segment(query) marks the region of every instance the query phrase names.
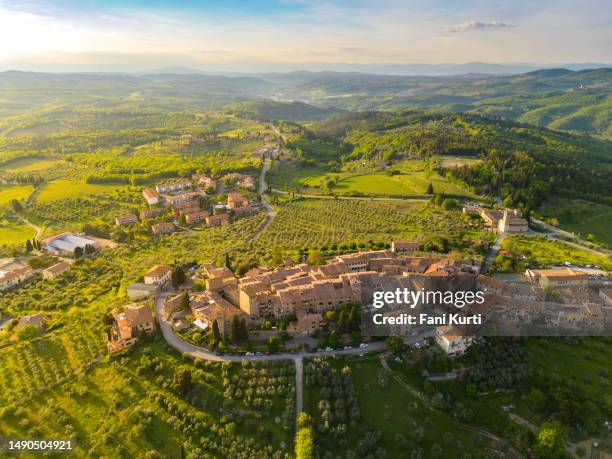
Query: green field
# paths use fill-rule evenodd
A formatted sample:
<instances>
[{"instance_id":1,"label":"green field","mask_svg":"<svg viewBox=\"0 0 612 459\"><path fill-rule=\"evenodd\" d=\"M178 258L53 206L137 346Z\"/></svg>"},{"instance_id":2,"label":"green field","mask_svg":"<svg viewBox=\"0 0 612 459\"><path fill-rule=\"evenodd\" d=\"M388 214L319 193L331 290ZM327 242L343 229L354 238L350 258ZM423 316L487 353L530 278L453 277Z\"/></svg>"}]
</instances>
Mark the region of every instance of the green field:
<instances>
[{"instance_id":1,"label":"green field","mask_svg":"<svg viewBox=\"0 0 612 459\"><path fill-rule=\"evenodd\" d=\"M503 241L502 245L502 249L510 250L512 253L522 255L542 266L547 266L561 264L568 262L584 265L588 264L601 266L602 269L612 270L612 259L609 257L599 256L585 250L581 250L568 245L562 242L549 240L541 236L529 237L531 236L511 236Z\"/></svg>"},{"instance_id":2,"label":"green field","mask_svg":"<svg viewBox=\"0 0 612 459\"><path fill-rule=\"evenodd\" d=\"M584 200L574 199L555 198L548 201L539 211L542 216L550 222L553 219L557 220L559 228L579 234L585 239L590 233L596 240L612 246L612 207L604 204Z\"/></svg>"},{"instance_id":3,"label":"green field","mask_svg":"<svg viewBox=\"0 0 612 459\"><path fill-rule=\"evenodd\" d=\"M39 203L45 203L63 199L77 198L89 195L107 193L123 186L112 184L88 184L83 182L69 181L55 181L44 185L37 197L36 201Z\"/></svg>"},{"instance_id":4,"label":"green field","mask_svg":"<svg viewBox=\"0 0 612 459\"><path fill-rule=\"evenodd\" d=\"M30 185L16 185L14 186L0 186L0 206L10 203L14 199L25 201L32 192L34 188Z\"/></svg>"},{"instance_id":5,"label":"green field","mask_svg":"<svg viewBox=\"0 0 612 459\"><path fill-rule=\"evenodd\" d=\"M35 237L36 231L32 228L23 224L15 222L8 220L10 221L0 221L0 245L14 245L23 243L28 239Z\"/></svg>"},{"instance_id":6,"label":"green field","mask_svg":"<svg viewBox=\"0 0 612 459\"><path fill-rule=\"evenodd\" d=\"M30 173L48 169L60 163L60 161L37 158L20 158L0 165L0 171L12 173Z\"/></svg>"},{"instance_id":7,"label":"green field","mask_svg":"<svg viewBox=\"0 0 612 459\"><path fill-rule=\"evenodd\" d=\"M425 195L429 183L432 183L435 192L463 196L473 196L473 194L449 182L445 179L436 174L431 174L428 178L425 172L418 171L392 176L381 174L357 175L340 180L333 188L334 193L341 194L361 194L379 196L395 196L400 197L421 196Z\"/></svg>"}]
</instances>

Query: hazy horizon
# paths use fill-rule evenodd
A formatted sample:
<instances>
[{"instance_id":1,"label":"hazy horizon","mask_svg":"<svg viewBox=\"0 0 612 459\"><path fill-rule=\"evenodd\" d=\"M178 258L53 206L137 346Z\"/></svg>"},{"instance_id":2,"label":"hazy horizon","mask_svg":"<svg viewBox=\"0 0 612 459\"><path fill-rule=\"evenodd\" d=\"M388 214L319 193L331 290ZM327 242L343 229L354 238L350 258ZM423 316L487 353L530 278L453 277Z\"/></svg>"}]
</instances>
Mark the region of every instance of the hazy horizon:
<instances>
[{"instance_id":1,"label":"hazy horizon","mask_svg":"<svg viewBox=\"0 0 612 459\"><path fill-rule=\"evenodd\" d=\"M527 2L441 1L357 0L353 1L281 0L210 0L204 3L189 0L111 1L100 4L76 0L0 0L0 70L144 72L178 66L213 72L261 73L274 71L355 69L399 66L462 65L466 63L493 63L504 66L539 67L563 66L568 63L612 63L612 3L603 0Z\"/></svg>"}]
</instances>

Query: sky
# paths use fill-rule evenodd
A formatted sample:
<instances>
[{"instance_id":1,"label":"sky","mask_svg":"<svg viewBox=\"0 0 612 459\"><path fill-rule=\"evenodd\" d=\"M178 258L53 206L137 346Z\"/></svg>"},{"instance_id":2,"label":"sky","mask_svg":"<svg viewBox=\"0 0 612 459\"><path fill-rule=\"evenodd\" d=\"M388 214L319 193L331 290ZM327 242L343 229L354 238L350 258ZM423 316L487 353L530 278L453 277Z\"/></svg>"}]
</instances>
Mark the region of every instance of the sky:
<instances>
[{"instance_id":1,"label":"sky","mask_svg":"<svg viewBox=\"0 0 612 459\"><path fill-rule=\"evenodd\" d=\"M0 0L0 69L83 71L141 71L179 66L208 70L246 72L332 68L337 64L429 64L479 62L502 63L612 63L612 0L472 0L241 0L112 0L106 1L52 0Z\"/></svg>"}]
</instances>

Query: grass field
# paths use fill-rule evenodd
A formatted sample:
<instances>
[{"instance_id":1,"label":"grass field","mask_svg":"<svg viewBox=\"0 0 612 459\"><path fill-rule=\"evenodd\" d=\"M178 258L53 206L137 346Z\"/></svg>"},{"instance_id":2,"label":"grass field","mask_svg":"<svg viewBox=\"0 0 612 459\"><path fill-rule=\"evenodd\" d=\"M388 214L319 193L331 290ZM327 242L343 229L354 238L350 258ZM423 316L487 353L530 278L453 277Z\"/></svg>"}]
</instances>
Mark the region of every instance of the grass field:
<instances>
[{"instance_id":1,"label":"grass field","mask_svg":"<svg viewBox=\"0 0 612 459\"><path fill-rule=\"evenodd\" d=\"M515 254L521 254L543 266L547 266L561 264L568 262L584 265L588 264L595 265L600 265L602 269L612 270L612 260L608 257L599 256L589 252L575 248L558 241L552 241L540 236L533 237L527 236L511 236L503 241L502 248L509 250Z\"/></svg>"},{"instance_id":2,"label":"grass field","mask_svg":"<svg viewBox=\"0 0 612 459\"><path fill-rule=\"evenodd\" d=\"M355 164L345 166L345 170L341 172L328 172L325 168L318 166L302 167L295 163L275 165L270 174L270 182L274 187L284 189L301 189L306 192L319 193L320 188L327 179L335 181L331 191L338 195L349 195L353 194L388 197L404 197L425 196L429 183L433 184L434 192L441 192L452 195L473 197L472 193L450 182L436 173L425 173L423 161L411 160L399 162L391 168L398 171L399 175L388 175L375 168L370 168Z\"/></svg>"},{"instance_id":3,"label":"grass field","mask_svg":"<svg viewBox=\"0 0 612 459\"><path fill-rule=\"evenodd\" d=\"M0 206L10 203L14 199L25 201L32 192L34 188L30 185L17 185L15 186L0 186Z\"/></svg>"},{"instance_id":4,"label":"grass field","mask_svg":"<svg viewBox=\"0 0 612 459\"><path fill-rule=\"evenodd\" d=\"M88 184L83 182L69 181L54 181L44 185L37 197L36 201L40 203L44 203L62 199L75 198L81 197L92 194L101 194L109 192L122 187L115 184Z\"/></svg>"},{"instance_id":5,"label":"grass field","mask_svg":"<svg viewBox=\"0 0 612 459\"><path fill-rule=\"evenodd\" d=\"M396 196L400 197L419 196L425 195L429 183L432 183L435 192L442 192L446 194L469 196L473 196L473 194L449 182L445 179L436 174L431 174L428 179L425 172L418 171L392 176L381 174L357 175L340 180L333 188L334 192L340 194L347 194L356 193L379 196Z\"/></svg>"},{"instance_id":6,"label":"grass field","mask_svg":"<svg viewBox=\"0 0 612 459\"><path fill-rule=\"evenodd\" d=\"M551 198L538 212L545 218L558 220L560 228L577 233L586 238L591 233L597 240L612 246L612 207L608 205L577 199Z\"/></svg>"},{"instance_id":7,"label":"grass field","mask_svg":"<svg viewBox=\"0 0 612 459\"><path fill-rule=\"evenodd\" d=\"M0 221L0 245L5 245L9 246L23 243L28 239L33 238L36 234L35 230L28 226L20 223L9 220Z\"/></svg>"},{"instance_id":8,"label":"grass field","mask_svg":"<svg viewBox=\"0 0 612 459\"><path fill-rule=\"evenodd\" d=\"M0 166L0 171L12 173L30 173L48 169L60 163L60 161L37 158L21 158L11 161Z\"/></svg>"}]
</instances>

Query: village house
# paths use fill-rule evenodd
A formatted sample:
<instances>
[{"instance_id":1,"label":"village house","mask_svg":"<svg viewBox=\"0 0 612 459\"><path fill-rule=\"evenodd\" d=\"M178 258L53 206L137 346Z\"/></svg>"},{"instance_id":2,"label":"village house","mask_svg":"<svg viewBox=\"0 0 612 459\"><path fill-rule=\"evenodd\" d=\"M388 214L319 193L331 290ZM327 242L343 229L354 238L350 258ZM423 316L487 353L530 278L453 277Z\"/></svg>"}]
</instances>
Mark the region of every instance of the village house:
<instances>
[{"instance_id":1,"label":"village house","mask_svg":"<svg viewBox=\"0 0 612 459\"><path fill-rule=\"evenodd\" d=\"M238 286L238 280L235 276L233 272L227 267L222 267L220 268L211 269L206 271L207 276L206 283L206 288L210 290L219 290L229 285Z\"/></svg>"},{"instance_id":2,"label":"village house","mask_svg":"<svg viewBox=\"0 0 612 459\"><path fill-rule=\"evenodd\" d=\"M134 224L138 222L137 216L134 214L125 214L115 218L115 225L118 226L126 226Z\"/></svg>"},{"instance_id":3,"label":"village house","mask_svg":"<svg viewBox=\"0 0 612 459\"><path fill-rule=\"evenodd\" d=\"M239 188L250 189L254 189L256 184L255 179L253 176L249 175L244 175L238 180L237 185Z\"/></svg>"},{"instance_id":4,"label":"village house","mask_svg":"<svg viewBox=\"0 0 612 459\"><path fill-rule=\"evenodd\" d=\"M160 223L153 224L151 228L153 234L156 235L163 235L170 234L174 231L174 227L175 228L173 224L168 222L158 222Z\"/></svg>"},{"instance_id":5,"label":"village house","mask_svg":"<svg viewBox=\"0 0 612 459\"><path fill-rule=\"evenodd\" d=\"M492 231L496 231L498 228L499 222L503 215L502 211L497 211L485 209L480 209L480 216L484 221L486 226Z\"/></svg>"},{"instance_id":6,"label":"village house","mask_svg":"<svg viewBox=\"0 0 612 459\"><path fill-rule=\"evenodd\" d=\"M228 214L224 213L224 214L213 215L205 217L206 223L207 225L212 227L216 226L220 226L229 223L229 218Z\"/></svg>"},{"instance_id":7,"label":"village house","mask_svg":"<svg viewBox=\"0 0 612 459\"><path fill-rule=\"evenodd\" d=\"M112 313L115 323L109 335L108 344L109 353L116 352L131 346L136 342L140 333L152 334L155 330L155 319L153 314L146 303L135 303L124 307L123 311L115 310Z\"/></svg>"},{"instance_id":8,"label":"village house","mask_svg":"<svg viewBox=\"0 0 612 459\"><path fill-rule=\"evenodd\" d=\"M134 300L139 299L151 297L155 295L159 292L159 285L155 284L150 285L143 283L131 283L127 288L127 294L129 298Z\"/></svg>"},{"instance_id":9,"label":"village house","mask_svg":"<svg viewBox=\"0 0 612 459\"><path fill-rule=\"evenodd\" d=\"M420 244L416 242L400 241L392 241L391 246L391 251L394 253L406 253L411 252L418 251L420 247Z\"/></svg>"},{"instance_id":10,"label":"village house","mask_svg":"<svg viewBox=\"0 0 612 459\"><path fill-rule=\"evenodd\" d=\"M147 285L158 285L161 289L169 281L171 277L172 271L170 267L166 265L153 265L144 275L144 283Z\"/></svg>"},{"instance_id":11,"label":"village house","mask_svg":"<svg viewBox=\"0 0 612 459\"><path fill-rule=\"evenodd\" d=\"M243 207L248 207L249 203L248 198L240 193L229 193L227 199L227 206L231 209L235 209Z\"/></svg>"},{"instance_id":12,"label":"village house","mask_svg":"<svg viewBox=\"0 0 612 459\"><path fill-rule=\"evenodd\" d=\"M441 349L450 357L456 357L464 354L473 342L473 336L460 336L460 332L449 326L441 326L436 328L435 340Z\"/></svg>"},{"instance_id":13,"label":"village house","mask_svg":"<svg viewBox=\"0 0 612 459\"><path fill-rule=\"evenodd\" d=\"M47 268L42 271L42 276L44 280L48 280L53 279L59 275L65 272L70 270L71 264L65 261L60 262L55 264Z\"/></svg>"},{"instance_id":14,"label":"village house","mask_svg":"<svg viewBox=\"0 0 612 459\"><path fill-rule=\"evenodd\" d=\"M35 272L29 265L22 263L14 259L8 259L4 260L0 260L0 291L4 291L16 286L34 276Z\"/></svg>"},{"instance_id":15,"label":"village house","mask_svg":"<svg viewBox=\"0 0 612 459\"><path fill-rule=\"evenodd\" d=\"M149 206L157 205L159 203L159 199L158 195L154 191L149 188L144 188L142 193L145 200Z\"/></svg>"},{"instance_id":16,"label":"village house","mask_svg":"<svg viewBox=\"0 0 612 459\"><path fill-rule=\"evenodd\" d=\"M205 189L205 190L211 188L215 190L217 186L217 182L212 178L207 175L203 174L193 174L192 176L192 180L198 184L200 186Z\"/></svg>"},{"instance_id":17,"label":"village house","mask_svg":"<svg viewBox=\"0 0 612 459\"><path fill-rule=\"evenodd\" d=\"M194 224L202 222L209 216L209 212L202 210L197 210L195 211L189 212L184 214L185 216L185 220L187 224Z\"/></svg>"},{"instance_id":18,"label":"village house","mask_svg":"<svg viewBox=\"0 0 612 459\"><path fill-rule=\"evenodd\" d=\"M151 209L143 209L140 214L140 218L142 221L155 218L161 216L163 212L163 209L159 208L155 208Z\"/></svg>"},{"instance_id":19,"label":"village house","mask_svg":"<svg viewBox=\"0 0 612 459\"><path fill-rule=\"evenodd\" d=\"M207 290L192 301L190 306L193 316L202 324L204 324L206 329L211 329L216 319L221 335L225 338L229 335L231 328L231 323L234 317L249 322L249 317L239 308L235 306L225 299L218 293L213 291Z\"/></svg>"},{"instance_id":20,"label":"village house","mask_svg":"<svg viewBox=\"0 0 612 459\"><path fill-rule=\"evenodd\" d=\"M173 205L173 215L178 216L187 213L196 211L200 209L198 201L181 201Z\"/></svg>"},{"instance_id":21,"label":"village house","mask_svg":"<svg viewBox=\"0 0 612 459\"><path fill-rule=\"evenodd\" d=\"M528 223L526 219L522 217L518 210L514 209L515 210L504 210L502 219L498 223L498 231L501 233L519 233L528 232L529 228Z\"/></svg>"},{"instance_id":22,"label":"village house","mask_svg":"<svg viewBox=\"0 0 612 459\"><path fill-rule=\"evenodd\" d=\"M184 179L175 182L164 184L158 184L156 187L156 191L161 194L170 193L184 190L191 187L192 185L191 181Z\"/></svg>"},{"instance_id":23,"label":"village house","mask_svg":"<svg viewBox=\"0 0 612 459\"><path fill-rule=\"evenodd\" d=\"M556 268L552 269L527 269L525 275L534 283L539 283L542 288L553 287L576 285L582 285L588 283L588 276L584 272L572 270L568 268Z\"/></svg>"},{"instance_id":24,"label":"village house","mask_svg":"<svg viewBox=\"0 0 612 459\"><path fill-rule=\"evenodd\" d=\"M193 192L186 192L188 193L183 193L173 196L169 196L166 200L171 206L175 207L177 204L192 201L194 201L202 195L201 193Z\"/></svg>"}]
</instances>

